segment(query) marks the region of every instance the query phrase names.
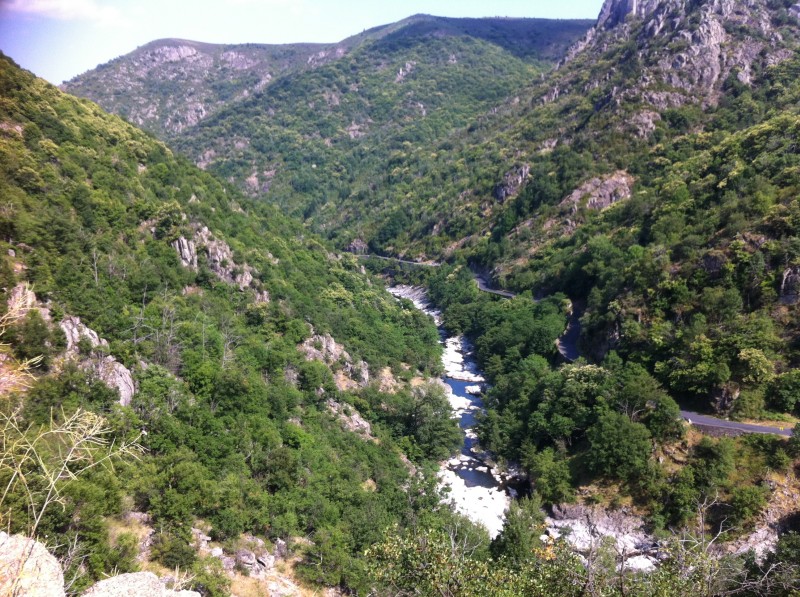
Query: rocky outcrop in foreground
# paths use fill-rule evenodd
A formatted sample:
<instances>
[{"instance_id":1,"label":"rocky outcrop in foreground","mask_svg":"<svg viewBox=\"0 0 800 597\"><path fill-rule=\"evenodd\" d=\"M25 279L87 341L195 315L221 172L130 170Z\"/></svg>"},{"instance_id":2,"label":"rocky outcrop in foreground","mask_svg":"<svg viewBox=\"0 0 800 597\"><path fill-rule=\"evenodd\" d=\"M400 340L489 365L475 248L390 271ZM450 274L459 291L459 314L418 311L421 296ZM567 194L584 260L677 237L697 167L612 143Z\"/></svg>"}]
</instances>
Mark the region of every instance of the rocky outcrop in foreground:
<instances>
[{"instance_id":1,"label":"rocky outcrop in foreground","mask_svg":"<svg viewBox=\"0 0 800 597\"><path fill-rule=\"evenodd\" d=\"M175 590L167 589L153 572L139 572L123 574L100 581L83 594L83 597L201 597L199 592L188 590Z\"/></svg>"},{"instance_id":2,"label":"rocky outcrop in foreground","mask_svg":"<svg viewBox=\"0 0 800 597\"><path fill-rule=\"evenodd\" d=\"M41 543L20 535L10 535L0 530L0 596L12 595L22 597L61 597L65 596L63 572L57 559Z\"/></svg>"}]
</instances>

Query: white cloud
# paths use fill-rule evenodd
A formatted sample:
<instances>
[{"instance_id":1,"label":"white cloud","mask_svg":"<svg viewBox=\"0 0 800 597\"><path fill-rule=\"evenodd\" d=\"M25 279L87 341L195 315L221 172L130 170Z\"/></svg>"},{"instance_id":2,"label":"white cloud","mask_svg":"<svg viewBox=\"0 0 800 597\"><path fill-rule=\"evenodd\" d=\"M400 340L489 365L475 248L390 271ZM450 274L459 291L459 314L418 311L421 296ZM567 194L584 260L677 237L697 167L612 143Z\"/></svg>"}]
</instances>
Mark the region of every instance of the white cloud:
<instances>
[{"instance_id":1,"label":"white cloud","mask_svg":"<svg viewBox=\"0 0 800 597\"><path fill-rule=\"evenodd\" d=\"M8 11L19 14L63 20L78 20L91 21L108 25L121 23L122 19L120 11L115 7L102 4L96 0L12 0L3 3L3 8Z\"/></svg>"}]
</instances>

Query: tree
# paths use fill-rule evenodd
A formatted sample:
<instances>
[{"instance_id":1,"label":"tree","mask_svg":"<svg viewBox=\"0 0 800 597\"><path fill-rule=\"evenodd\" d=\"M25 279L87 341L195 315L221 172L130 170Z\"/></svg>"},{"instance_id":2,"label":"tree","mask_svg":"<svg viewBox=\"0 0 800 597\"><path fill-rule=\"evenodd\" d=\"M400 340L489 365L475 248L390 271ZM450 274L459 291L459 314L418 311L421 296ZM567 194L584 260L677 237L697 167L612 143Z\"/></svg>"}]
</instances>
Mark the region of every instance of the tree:
<instances>
[{"instance_id":1,"label":"tree","mask_svg":"<svg viewBox=\"0 0 800 597\"><path fill-rule=\"evenodd\" d=\"M496 558L504 557L517 566L536 557L536 549L541 547L541 537L544 526L544 514L541 508L541 499L535 491L531 497L513 501L506 514L505 521L502 531L491 543L491 554Z\"/></svg>"},{"instance_id":2,"label":"tree","mask_svg":"<svg viewBox=\"0 0 800 597\"><path fill-rule=\"evenodd\" d=\"M796 369L792 369L777 377L772 384L768 395L771 406L783 412L794 412L800 405L800 370Z\"/></svg>"},{"instance_id":3,"label":"tree","mask_svg":"<svg viewBox=\"0 0 800 597\"><path fill-rule=\"evenodd\" d=\"M457 421L453 416L451 407L440 385L429 384L414 389L407 417L406 429L407 435L413 437L424 458L432 460L442 460L448 458L458 451L463 442L463 437Z\"/></svg>"},{"instance_id":4,"label":"tree","mask_svg":"<svg viewBox=\"0 0 800 597\"><path fill-rule=\"evenodd\" d=\"M652 448L650 433L644 425L632 422L624 415L613 412L606 412L601 415L593 426L588 430L587 435L591 448L588 454L589 462L594 470L605 476L618 478L624 480L631 480L645 471Z\"/></svg>"},{"instance_id":5,"label":"tree","mask_svg":"<svg viewBox=\"0 0 800 597\"><path fill-rule=\"evenodd\" d=\"M571 483L571 477L567 460L556 452L551 446L537 453L532 445L528 445L523 451L522 465L527 469L536 492L541 496L542 501L549 504L557 504L574 501L574 490Z\"/></svg>"}]
</instances>

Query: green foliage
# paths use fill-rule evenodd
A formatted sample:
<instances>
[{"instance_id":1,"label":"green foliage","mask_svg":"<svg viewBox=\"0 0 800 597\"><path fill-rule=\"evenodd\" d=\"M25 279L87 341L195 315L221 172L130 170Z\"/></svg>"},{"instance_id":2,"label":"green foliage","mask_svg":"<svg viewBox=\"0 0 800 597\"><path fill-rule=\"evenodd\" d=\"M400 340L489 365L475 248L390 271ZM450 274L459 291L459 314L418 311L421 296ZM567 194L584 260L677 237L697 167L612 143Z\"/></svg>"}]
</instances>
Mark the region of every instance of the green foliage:
<instances>
[{"instance_id":1,"label":"green foliage","mask_svg":"<svg viewBox=\"0 0 800 597\"><path fill-rule=\"evenodd\" d=\"M132 497L135 508L150 513L157 532L151 555L163 565L188 572L205 594L225 595L227 587L211 563L197 559L190 530L203 517L217 540L230 540L245 531L266 537L313 536L319 552L303 554L308 579L351 587L364 587L363 552L389 524L446 516L434 484L424 489L431 497L409 499L404 488L412 485L399 445L409 445L423 470L431 459L448 457L462 439L441 391L397 398L406 406L397 420L357 394L338 391L331 371L344 363L308 362L296 346L314 334L332 334L348 351L354 364L364 359L373 372L385 368L433 374L440 369L437 330L425 315L394 300L354 257L336 255L330 247L262 202L250 201L171 153L164 145L87 102L68 96L0 59L1 121L20 124L26 136L9 133L0 137L0 188L14 217L4 223L4 240L17 246L15 261L41 300L50 300L51 325L34 309L6 336L17 356L63 353L64 340L52 332L65 314L75 315L109 342L98 348L79 342L74 362L66 361L57 373L45 375L42 367L22 406L23 424L38 426L85 409L106 415L119 444L144 429L147 454L136 467L120 467L113 476L94 475L63 494L64 509L52 509L39 525L54 544L77 547L74 573L83 565L82 588L104 574L133 567L128 539L111 548L104 520L120 513L123 496ZM138 388L128 408L92 371L108 353L131 368ZM361 407L371 420L376 442L345 430L325 402L335 398L348 411ZM182 267L172 241L190 238L206 226L212 242L195 237L199 269ZM11 529L24 531L28 507L15 491L6 504ZM211 244L230 256L216 265L203 243ZM247 270L254 278L243 290L230 281ZM326 565L320 569L313 562L321 553ZM19 173L21 163L39 174ZM18 282L4 269L5 280Z\"/></svg>"},{"instance_id":2,"label":"green foliage","mask_svg":"<svg viewBox=\"0 0 800 597\"><path fill-rule=\"evenodd\" d=\"M589 455L590 467L606 476L611 476L628 481L632 480L644 473L650 453L651 445L650 433L642 424L631 422L629 418L619 413L607 412L598 417L597 422L588 430L587 435L591 448Z\"/></svg>"},{"instance_id":3,"label":"green foliage","mask_svg":"<svg viewBox=\"0 0 800 597\"><path fill-rule=\"evenodd\" d=\"M543 503L536 492L529 498L523 498L512 503L506 514L503 530L491 543L491 554L496 559L505 558L516 567L536 559L538 550L543 546L540 539L544 525L544 516L541 507Z\"/></svg>"},{"instance_id":4,"label":"green foliage","mask_svg":"<svg viewBox=\"0 0 800 597\"><path fill-rule=\"evenodd\" d=\"M549 447L537 453L530 445L524 452L522 462L530 477L536 492L546 504L558 504L574 501L575 497L567 460L563 456L557 455L554 449Z\"/></svg>"}]
</instances>

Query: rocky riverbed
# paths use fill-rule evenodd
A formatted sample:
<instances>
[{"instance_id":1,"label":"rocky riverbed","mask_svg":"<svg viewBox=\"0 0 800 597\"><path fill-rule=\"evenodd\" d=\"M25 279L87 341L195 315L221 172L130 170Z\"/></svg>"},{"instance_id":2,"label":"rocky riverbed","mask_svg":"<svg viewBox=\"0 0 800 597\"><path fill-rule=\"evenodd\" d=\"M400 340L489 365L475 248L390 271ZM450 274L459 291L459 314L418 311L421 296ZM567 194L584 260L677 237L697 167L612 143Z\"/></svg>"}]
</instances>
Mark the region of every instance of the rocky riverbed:
<instances>
[{"instance_id":1,"label":"rocky riverbed","mask_svg":"<svg viewBox=\"0 0 800 597\"><path fill-rule=\"evenodd\" d=\"M442 324L441 313L430 304L424 289L410 286L395 286L389 290L395 296L411 300L416 307L432 317L439 329L444 351L442 361L445 371L444 381L449 401L464 433L464 444L458 455L442 464L439 474L441 486L448 491L448 498L457 510L475 522L484 525L493 538L502 530L505 513L512 499L508 491L503 488L503 479L484 461L475 433L476 415L484 409L480 396L485 381L473 357L471 344L463 336L449 336Z\"/></svg>"}]
</instances>

